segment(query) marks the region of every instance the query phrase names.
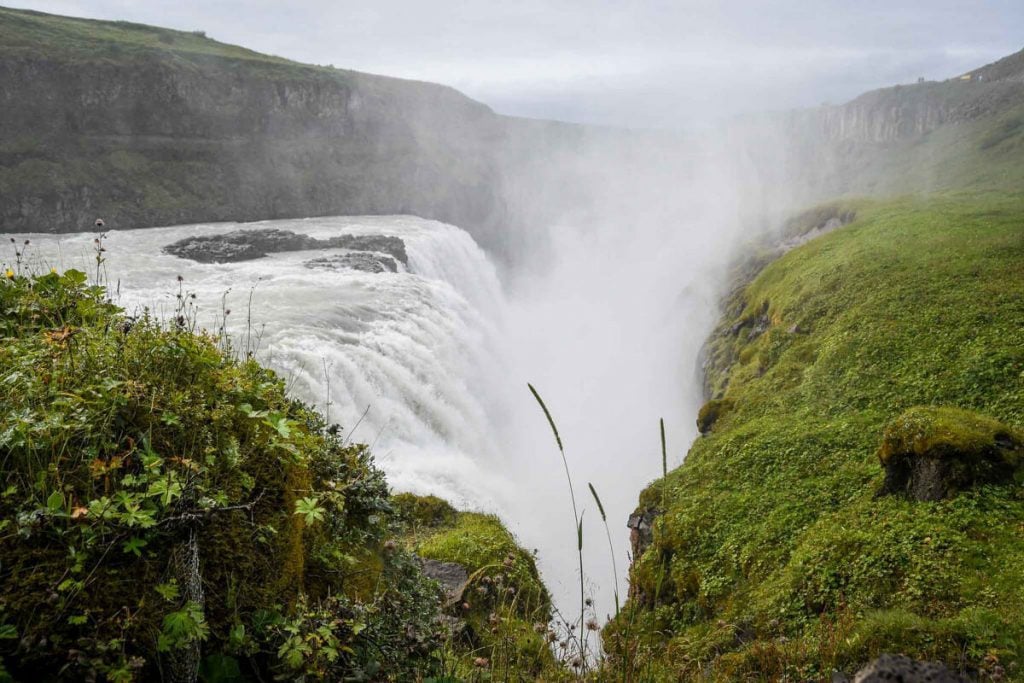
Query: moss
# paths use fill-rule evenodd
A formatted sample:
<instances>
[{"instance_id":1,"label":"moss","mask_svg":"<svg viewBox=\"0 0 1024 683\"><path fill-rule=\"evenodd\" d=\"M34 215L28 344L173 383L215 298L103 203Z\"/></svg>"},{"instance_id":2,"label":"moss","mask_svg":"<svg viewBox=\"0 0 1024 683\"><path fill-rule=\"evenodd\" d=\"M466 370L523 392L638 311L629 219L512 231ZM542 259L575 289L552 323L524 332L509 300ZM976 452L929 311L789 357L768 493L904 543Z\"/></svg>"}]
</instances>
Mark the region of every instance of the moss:
<instances>
[{"instance_id":1,"label":"moss","mask_svg":"<svg viewBox=\"0 0 1024 683\"><path fill-rule=\"evenodd\" d=\"M728 414L734 406L733 402L728 399L712 399L704 404L699 410L696 422L698 429L701 434L706 434L711 431L718 420Z\"/></svg>"},{"instance_id":2,"label":"moss","mask_svg":"<svg viewBox=\"0 0 1024 683\"><path fill-rule=\"evenodd\" d=\"M980 197L948 196L881 202L844 202L857 212L853 223L787 252L731 294L707 351L711 395L734 403L705 438L696 440L682 465L639 497L663 509L650 549L633 564L634 598L606 630L606 637L631 631L645 656L637 666L660 672L655 680L731 679L774 670L793 680L818 679L834 667L849 673L882 651L898 651L982 671L990 651L1006 667L1024 664L1024 634L1019 617L1024 601L1018 587L1024 579L1024 491L1004 478L984 478L950 498L922 504L899 496L876 497L886 475L878 462L905 453L986 454L1015 464L1024 414L1024 236L1019 228L1024 202L1019 196L988 195ZM751 336L749 320L767 319L764 332ZM623 641L609 638L612 658Z\"/></svg>"},{"instance_id":3,"label":"moss","mask_svg":"<svg viewBox=\"0 0 1024 683\"><path fill-rule=\"evenodd\" d=\"M429 528L456 523L457 518L457 511L446 501L434 495L420 496L409 493L401 493L392 496L392 502L395 506L401 519L406 523L414 527L425 527Z\"/></svg>"},{"instance_id":4,"label":"moss","mask_svg":"<svg viewBox=\"0 0 1024 683\"><path fill-rule=\"evenodd\" d=\"M886 427L878 453L879 459L883 466L892 464L893 460L900 457L915 456L931 458L980 458L994 452L1009 459L1008 464L1015 467L1018 463L1022 439L1019 432L994 419L971 411L946 407L914 407L904 412Z\"/></svg>"}]
</instances>

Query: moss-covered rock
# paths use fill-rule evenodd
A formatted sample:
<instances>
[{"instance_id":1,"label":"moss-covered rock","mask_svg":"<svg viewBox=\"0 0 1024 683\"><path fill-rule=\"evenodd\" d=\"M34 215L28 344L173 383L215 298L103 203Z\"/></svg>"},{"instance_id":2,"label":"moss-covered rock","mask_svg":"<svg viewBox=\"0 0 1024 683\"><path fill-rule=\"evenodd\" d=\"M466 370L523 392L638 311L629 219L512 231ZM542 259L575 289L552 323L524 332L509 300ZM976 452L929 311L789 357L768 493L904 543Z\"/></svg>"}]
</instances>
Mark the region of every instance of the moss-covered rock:
<instances>
[{"instance_id":1,"label":"moss-covered rock","mask_svg":"<svg viewBox=\"0 0 1024 683\"><path fill-rule=\"evenodd\" d=\"M1019 432L996 420L972 411L946 407L914 407L903 413L886 427L878 453L879 459L886 472L882 493L903 494L914 500L927 501L941 500L976 484L998 484L1013 483L1024 458L1024 439Z\"/></svg>"},{"instance_id":2,"label":"moss-covered rock","mask_svg":"<svg viewBox=\"0 0 1024 683\"><path fill-rule=\"evenodd\" d=\"M704 404L699 410L696 422L699 432L703 435L711 432L715 424L719 419L727 414L734 406L733 402L728 399L712 399Z\"/></svg>"},{"instance_id":3,"label":"moss-covered rock","mask_svg":"<svg viewBox=\"0 0 1024 683\"><path fill-rule=\"evenodd\" d=\"M434 495L421 496L410 493L400 493L392 496L392 502L395 506L401 520L411 526L414 530L420 527L431 528L443 525L453 525L457 520L458 512L446 501Z\"/></svg>"}]
</instances>

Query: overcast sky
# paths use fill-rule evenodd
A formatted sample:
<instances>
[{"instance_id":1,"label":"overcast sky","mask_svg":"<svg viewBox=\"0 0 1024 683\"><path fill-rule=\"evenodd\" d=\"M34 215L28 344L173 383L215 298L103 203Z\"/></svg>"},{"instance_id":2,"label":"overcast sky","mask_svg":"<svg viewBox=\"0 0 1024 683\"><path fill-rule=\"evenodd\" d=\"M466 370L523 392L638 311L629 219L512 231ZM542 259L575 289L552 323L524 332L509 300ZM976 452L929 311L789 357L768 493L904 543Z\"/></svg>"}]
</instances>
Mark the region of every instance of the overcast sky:
<instances>
[{"instance_id":1,"label":"overcast sky","mask_svg":"<svg viewBox=\"0 0 1024 683\"><path fill-rule=\"evenodd\" d=\"M19 0L0 0L13 6L84 17L127 20L188 30L204 29L211 38L301 61L450 84L502 113L608 124L675 127L712 116L841 102L871 88L925 78L941 80L1024 48L1024 0L620 0L613 2L574 0L508 0L497 2L462 0Z\"/></svg>"}]
</instances>

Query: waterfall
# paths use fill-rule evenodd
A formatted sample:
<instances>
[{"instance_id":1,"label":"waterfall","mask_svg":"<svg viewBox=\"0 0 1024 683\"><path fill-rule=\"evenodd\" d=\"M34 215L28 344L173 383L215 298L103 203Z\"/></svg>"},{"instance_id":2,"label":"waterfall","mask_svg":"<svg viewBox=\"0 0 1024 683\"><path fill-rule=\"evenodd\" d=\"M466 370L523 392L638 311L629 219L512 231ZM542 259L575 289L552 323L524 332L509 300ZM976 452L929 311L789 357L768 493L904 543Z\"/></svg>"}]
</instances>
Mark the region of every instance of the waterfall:
<instances>
[{"instance_id":1,"label":"waterfall","mask_svg":"<svg viewBox=\"0 0 1024 683\"><path fill-rule=\"evenodd\" d=\"M588 230L586 221L553 230L555 259L538 265L525 262L503 283L486 255L465 231L452 226L409 216L281 219L243 226L247 229L278 228L323 239L342 234L398 236L405 242L409 266L385 273L310 268L304 265L324 251L287 252L239 263L201 264L162 253L162 247L187 237L237 231L239 224L211 224L110 232L103 266L119 304L131 315L147 308L166 318L175 313L179 285L198 309L198 324L214 331L223 326L237 348L258 347L256 356L284 377L292 393L319 408L355 441L369 443L393 490L443 496L459 508L498 513L526 548L539 548L539 564L557 604L569 607L579 584L575 560L575 534L561 462L544 419L525 386L529 380L542 392L560 426L584 519L587 591L594 595L599 619L611 611L613 583L610 564L602 530L585 483L594 482L606 507L620 567L620 592L624 594L628 547L625 522L643 485L660 475L657 420L665 416L670 432L670 465L678 464L692 436L697 388L692 363L713 311L712 295L702 284L701 243L669 221L634 221L646 234L626 230ZM22 235L33 242L28 253L34 267L96 271L93 233L69 235Z\"/></svg>"}]
</instances>

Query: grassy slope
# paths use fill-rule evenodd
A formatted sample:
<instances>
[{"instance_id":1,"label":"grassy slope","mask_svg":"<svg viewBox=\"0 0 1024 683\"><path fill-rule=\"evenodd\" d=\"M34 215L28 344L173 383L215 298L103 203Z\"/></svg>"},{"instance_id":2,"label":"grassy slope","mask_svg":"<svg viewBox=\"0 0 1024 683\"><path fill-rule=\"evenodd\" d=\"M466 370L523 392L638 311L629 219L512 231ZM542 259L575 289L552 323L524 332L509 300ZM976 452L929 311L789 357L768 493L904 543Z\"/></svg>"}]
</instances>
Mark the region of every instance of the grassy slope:
<instances>
[{"instance_id":1,"label":"grassy slope","mask_svg":"<svg viewBox=\"0 0 1024 683\"><path fill-rule=\"evenodd\" d=\"M183 63L190 61L200 62L212 58L249 61L251 67L264 68L269 72L294 73L317 68L210 39L198 32L186 32L122 21L113 22L60 16L28 11L0 8L0 55L24 55L71 62L82 61L107 61L128 63L141 57L158 54L173 55Z\"/></svg>"},{"instance_id":2,"label":"grassy slope","mask_svg":"<svg viewBox=\"0 0 1024 683\"><path fill-rule=\"evenodd\" d=\"M711 344L714 353L730 353L736 360L726 377L711 378L736 407L719 420L712 434L696 441L684 465L642 494L640 504L669 510L655 527L655 545L633 566L633 584L645 597L632 600L633 619L656 653L647 664L666 678L695 677L706 666L721 680L826 677L833 666L849 671L878 651L901 651L978 669L993 666L994 656L1013 673L1024 652L1024 593L1024 493L1016 486L982 488L940 503L916 503L894 497L874 498L884 478L876 453L885 425L907 408L918 404L956 406L980 411L1019 428L1024 426L1024 197L987 195L854 203L859 217L852 225L796 249L766 268L733 298ZM764 313L772 324L754 340L728 332L733 325ZM625 628L627 617L606 634Z\"/></svg>"}]
</instances>

